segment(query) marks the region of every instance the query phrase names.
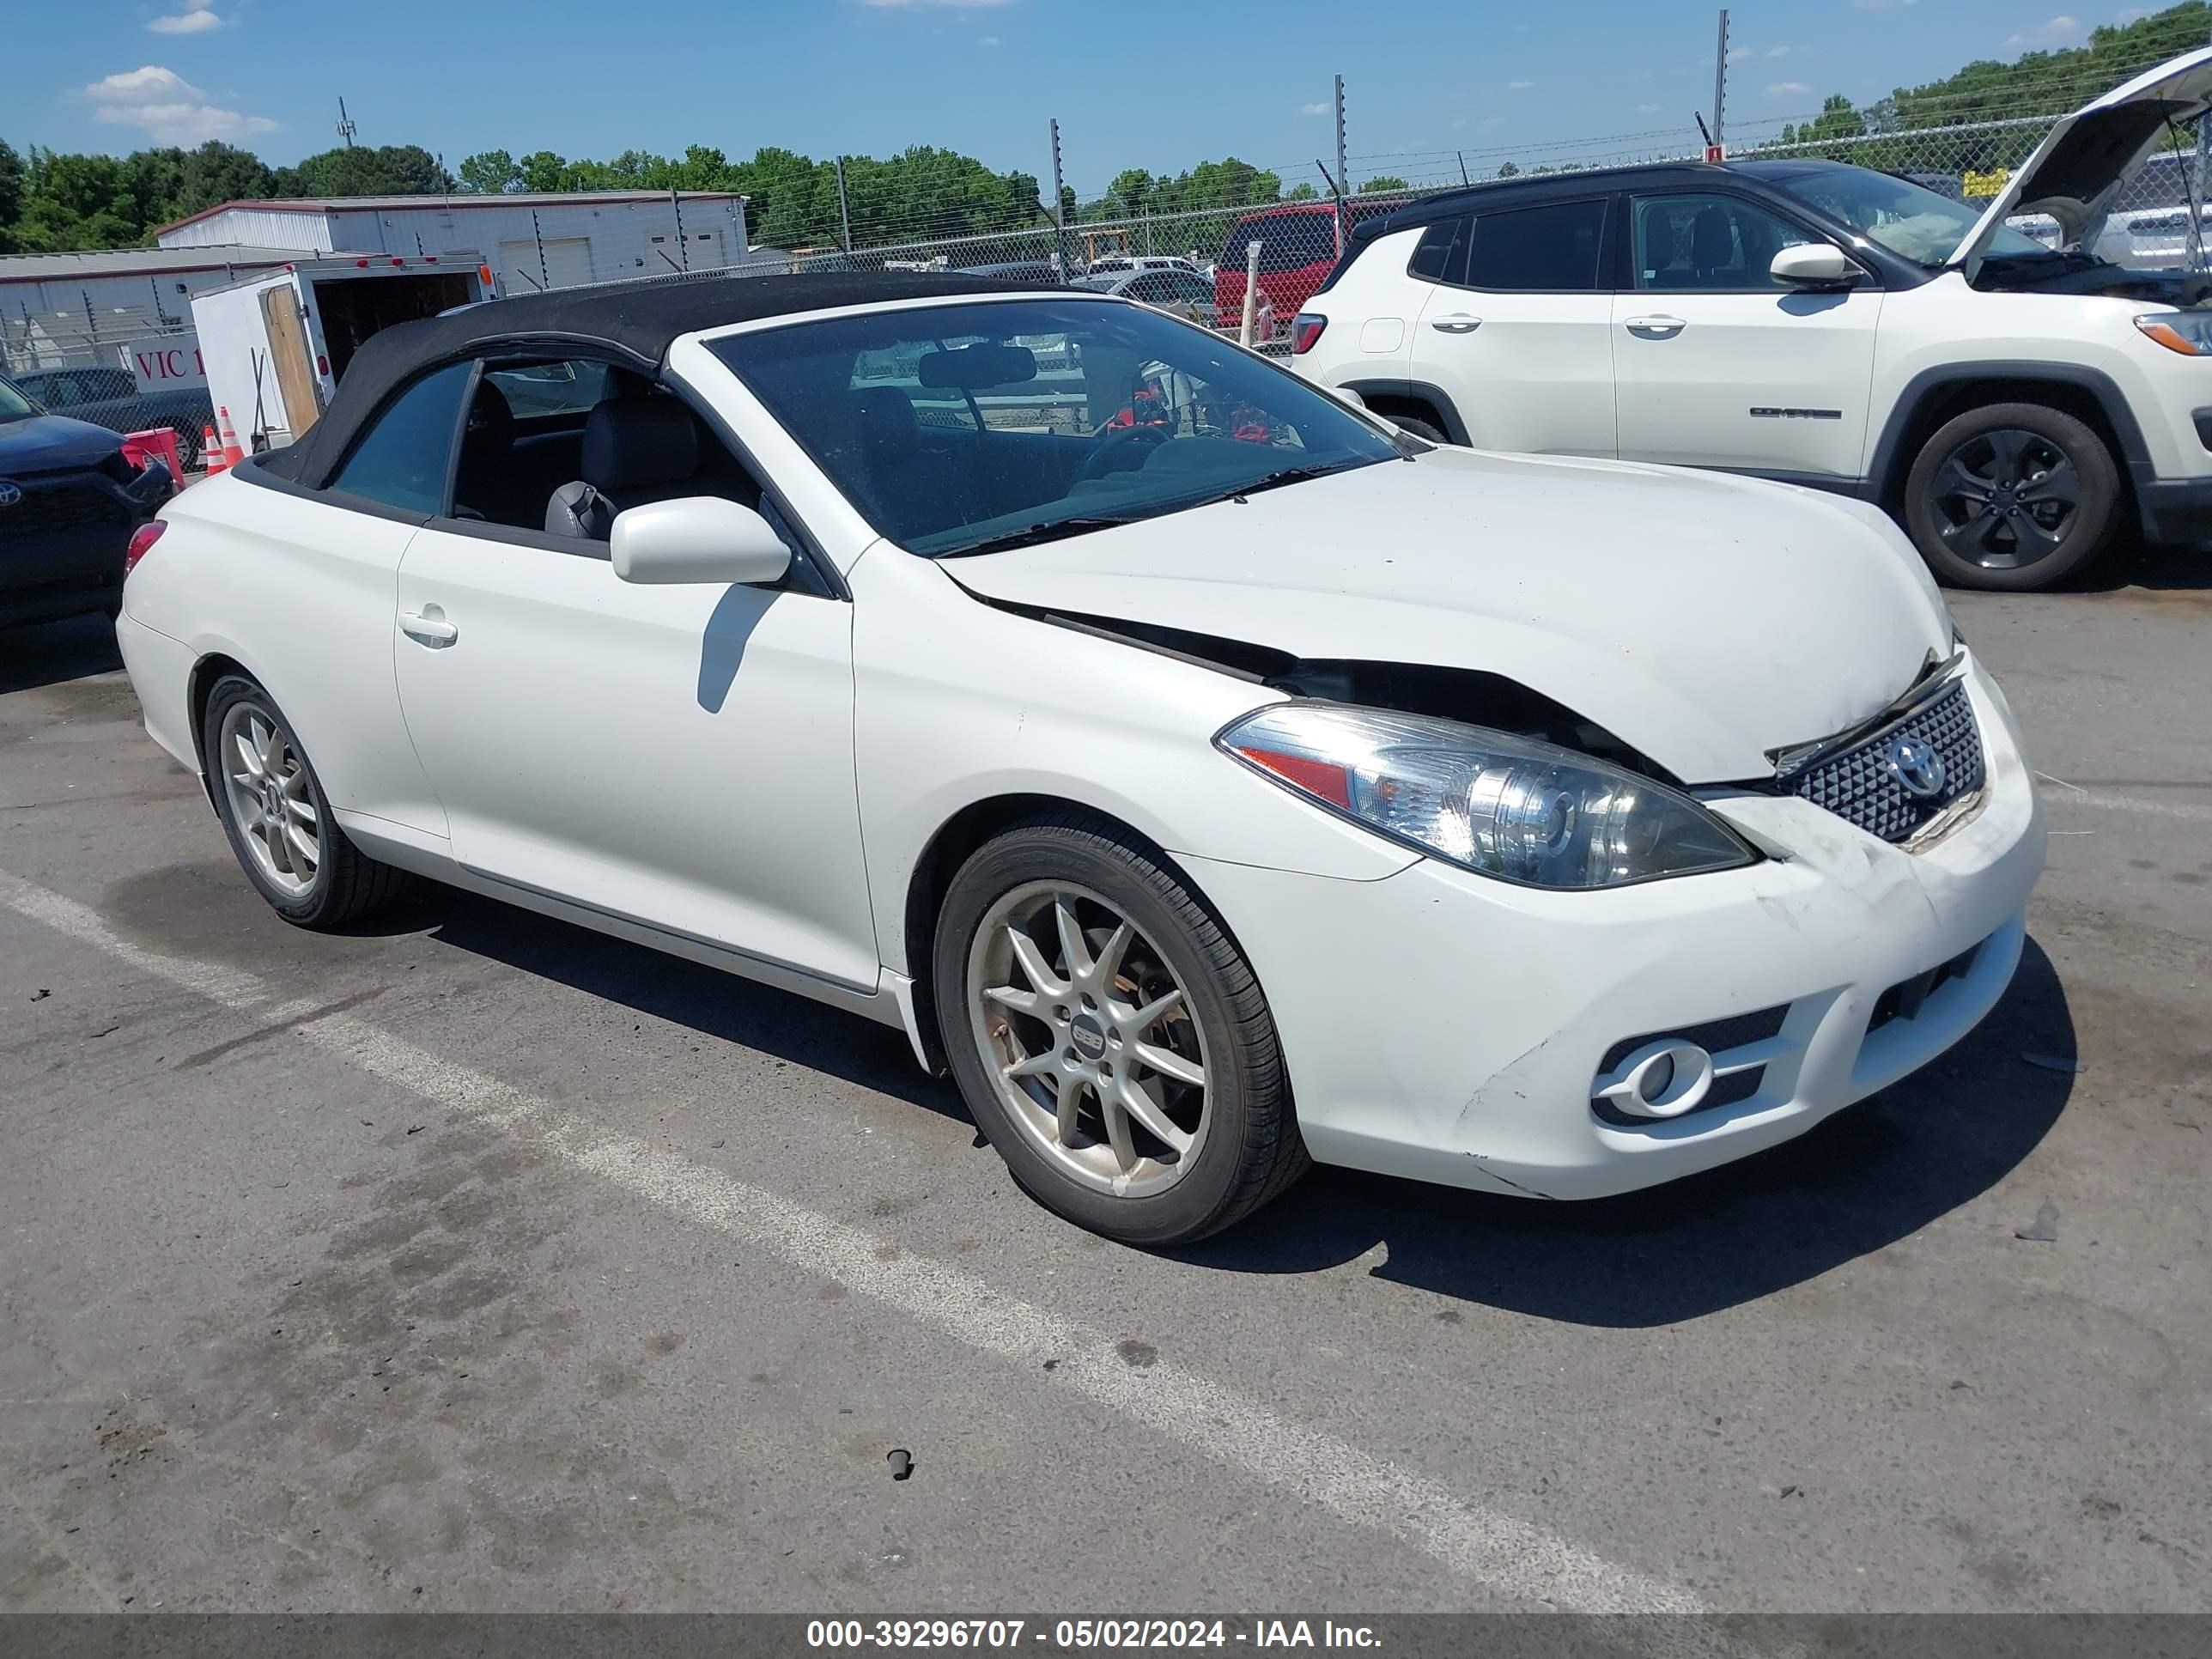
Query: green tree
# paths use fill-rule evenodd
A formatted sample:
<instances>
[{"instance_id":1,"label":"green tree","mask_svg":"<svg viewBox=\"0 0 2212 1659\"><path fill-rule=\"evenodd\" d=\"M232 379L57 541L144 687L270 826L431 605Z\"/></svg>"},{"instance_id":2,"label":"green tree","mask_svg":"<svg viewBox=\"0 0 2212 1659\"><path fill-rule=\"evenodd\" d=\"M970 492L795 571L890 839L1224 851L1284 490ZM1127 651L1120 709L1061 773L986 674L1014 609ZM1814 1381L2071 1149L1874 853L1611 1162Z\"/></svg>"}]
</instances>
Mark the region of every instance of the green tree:
<instances>
[{"instance_id":1,"label":"green tree","mask_svg":"<svg viewBox=\"0 0 2212 1659\"><path fill-rule=\"evenodd\" d=\"M500 194L515 192L523 188L522 172L512 155L502 149L474 154L462 160L457 170L460 186L466 192L478 194Z\"/></svg>"},{"instance_id":2,"label":"green tree","mask_svg":"<svg viewBox=\"0 0 2212 1659\"><path fill-rule=\"evenodd\" d=\"M1404 179L1389 175L1378 175L1369 179L1359 185L1356 193L1370 193L1407 191L1411 187Z\"/></svg>"},{"instance_id":3,"label":"green tree","mask_svg":"<svg viewBox=\"0 0 2212 1659\"><path fill-rule=\"evenodd\" d=\"M1291 201L1310 201L1318 199L1318 193L1312 183L1302 181L1289 191L1284 199Z\"/></svg>"},{"instance_id":4,"label":"green tree","mask_svg":"<svg viewBox=\"0 0 2212 1659\"><path fill-rule=\"evenodd\" d=\"M295 166L277 169L274 181L276 192L282 197L341 198L386 194L434 194L453 191L456 181L428 150L412 144L394 146L342 146L305 157Z\"/></svg>"},{"instance_id":5,"label":"green tree","mask_svg":"<svg viewBox=\"0 0 2212 1659\"><path fill-rule=\"evenodd\" d=\"M1522 169L1515 163L1510 161L1502 163L1497 171L1496 176L1499 179L1509 179L1519 176Z\"/></svg>"}]
</instances>

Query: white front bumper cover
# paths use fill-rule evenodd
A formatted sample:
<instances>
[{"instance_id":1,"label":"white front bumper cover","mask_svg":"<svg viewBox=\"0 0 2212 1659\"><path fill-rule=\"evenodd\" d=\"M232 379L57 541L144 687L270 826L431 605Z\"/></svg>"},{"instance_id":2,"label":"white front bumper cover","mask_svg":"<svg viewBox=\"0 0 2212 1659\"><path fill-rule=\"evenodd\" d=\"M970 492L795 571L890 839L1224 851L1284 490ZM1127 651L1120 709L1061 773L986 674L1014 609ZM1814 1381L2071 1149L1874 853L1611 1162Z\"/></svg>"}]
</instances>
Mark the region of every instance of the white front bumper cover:
<instances>
[{"instance_id":1,"label":"white front bumper cover","mask_svg":"<svg viewBox=\"0 0 2212 1659\"><path fill-rule=\"evenodd\" d=\"M2044 859L2044 823L2012 714L1994 683L1971 660L1966 676L1985 750L1980 805L1945 832L1908 851L1796 798L1737 795L1709 803L1757 842L1787 853L1748 867L1590 894L1516 888L1428 859L1382 880L1346 882L1187 857L1192 877L1218 903L1265 987L1282 1040L1305 1141L1318 1161L1463 1187L1563 1199L1599 1197L1650 1186L1738 1158L1789 1139L1927 1064L1970 1032L2008 988L2024 946L2024 909ZM1720 1062L1758 1068L1734 1073L1738 1098L1671 1119L1609 1121L1592 1107L1632 1041L1698 1033Z\"/></svg>"}]
</instances>

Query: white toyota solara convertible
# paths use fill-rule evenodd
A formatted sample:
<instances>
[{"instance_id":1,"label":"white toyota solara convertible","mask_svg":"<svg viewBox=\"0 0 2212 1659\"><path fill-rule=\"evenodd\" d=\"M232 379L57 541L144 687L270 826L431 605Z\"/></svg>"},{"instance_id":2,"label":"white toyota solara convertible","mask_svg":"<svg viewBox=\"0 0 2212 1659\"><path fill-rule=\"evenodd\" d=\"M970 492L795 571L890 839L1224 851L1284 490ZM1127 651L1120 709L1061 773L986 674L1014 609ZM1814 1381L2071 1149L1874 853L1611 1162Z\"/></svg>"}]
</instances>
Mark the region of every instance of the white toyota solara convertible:
<instances>
[{"instance_id":1,"label":"white toyota solara convertible","mask_svg":"<svg viewBox=\"0 0 2212 1659\"><path fill-rule=\"evenodd\" d=\"M1706 473L1432 447L1198 328L1118 299L948 277L842 275L641 285L507 300L373 336L312 430L174 501L135 543L118 635L153 738L204 781L248 880L289 921L330 927L388 902L409 872L639 941L902 1027L924 1066L949 1072L1022 1186L1079 1224L1131 1243L1166 1245L1225 1226L1290 1185L1310 1158L1499 1193L1578 1199L1650 1185L1769 1147L1924 1065L1972 1028L2014 975L2044 831L2014 718L1901 535L1871 507Z\"/></svg>"}]
</instances>

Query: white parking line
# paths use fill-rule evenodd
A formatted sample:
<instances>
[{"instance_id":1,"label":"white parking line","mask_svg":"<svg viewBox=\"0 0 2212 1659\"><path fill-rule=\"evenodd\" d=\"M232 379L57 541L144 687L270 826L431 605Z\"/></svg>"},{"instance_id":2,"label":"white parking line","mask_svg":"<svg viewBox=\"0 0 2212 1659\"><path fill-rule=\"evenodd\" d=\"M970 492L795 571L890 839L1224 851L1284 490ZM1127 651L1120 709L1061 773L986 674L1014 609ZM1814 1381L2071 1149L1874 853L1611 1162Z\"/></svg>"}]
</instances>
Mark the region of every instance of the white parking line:
<instances>
[{"instance_id":1,"label":"white parking line","mask_svg":"<svg viewBox=\"0 0 2212 1659\"><path fill-rule=\"evenodd\" d=\"M2184 801L2168 801L2103 793L2077 786L2046 774L2038 773L2036 777L2047 787L2042 793L2051 805L2065 805L2172 818L2189 822L2212 823L2212 806Z\"/></svg>"},{"instance_id":2,"label":"white parking line","mask_svg":"<svg viewBox=\"0 0 2212 1659\"><path fill-rule=\"evenodd\" d=\"M1692 1612L1701 1605L1688 1589L1613 1564L1538 1525L1467 1502L1441 1485L1247 1401L1220 1383L1164 1359L1141 1370L1125 1362L1109 1334L997 1291L982 1280L927 1258L890 1252L880 1237L626 1136L613 1134L496 1079L448 1062L349 1013L323 1014L306 1000L281 1001L266 981L231 968L155 953L116 936L90 908L0 871L0 903L37 923L264 1025L298 1019L303 1040L449 1110L493 1123L680 1217L744 1240L802 1271L830 1278L974 1349L1024 1364L1041 1386L1063 1386L1345 1522L1400 1537L1450 1569L1515 1601L1585 1612Z\"/></svg>"}]
</instances>

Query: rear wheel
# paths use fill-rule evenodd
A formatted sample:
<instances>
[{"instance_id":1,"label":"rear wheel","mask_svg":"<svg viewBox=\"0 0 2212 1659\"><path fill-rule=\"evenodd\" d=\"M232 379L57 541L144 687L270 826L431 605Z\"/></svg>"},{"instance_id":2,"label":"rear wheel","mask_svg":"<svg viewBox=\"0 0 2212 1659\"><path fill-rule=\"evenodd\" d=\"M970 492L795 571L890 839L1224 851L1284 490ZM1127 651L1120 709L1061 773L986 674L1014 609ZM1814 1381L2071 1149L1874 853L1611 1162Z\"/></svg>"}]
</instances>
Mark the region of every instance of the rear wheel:
<instances>
[{"instance_id":1,"label":"rear wheel","mask_svg":"<svg viewBox=\"0 0 2212 1659\"><path fill-rule=\"evenodd\" d=\"M404 888L404 873L362 855L336 822L315 773L284 716L264 689L248 678L226 676L213 690L203 716L202 750L221 819L240 865L264 899L288 921L311 929L331 928L356 920L389 904Z\"/></svg>"},{"instance_id":2,"label":"rear wheel","mask_svg":"<svg viewBox=\"0 0 2212 1659\"><path fill-rule=\"evenodd\" d=\"M1285 1189L1306 1167L1272 1018L1247 963L1206 907L1149 853L1107 826L1073 814L1014 827L977 851L956 875L940 910L933 972L942 1035L957 1079L978 1123L1023 1188L1049 1208L1092 1231L1135 1245L1168 1246L1193 1241L1231 1224Z\"/></svg>"},{"instance_id":3,"label":"rear wheel","mask_svg":"<svg viewBox=\"0 0 2212 1659\"><path fill-rule=\"evenodd\" d=\"M2123 498L2118 471L2109 449L2092 428L2071 415L2040 404L2004 404L1970 411L1943 425L1925 444L1906 481L1905 514L1908 533L1938 579L1953 586L2004 591L2035 591L2086 565L2109 545Z\"/></svg>"}]
</instances>

